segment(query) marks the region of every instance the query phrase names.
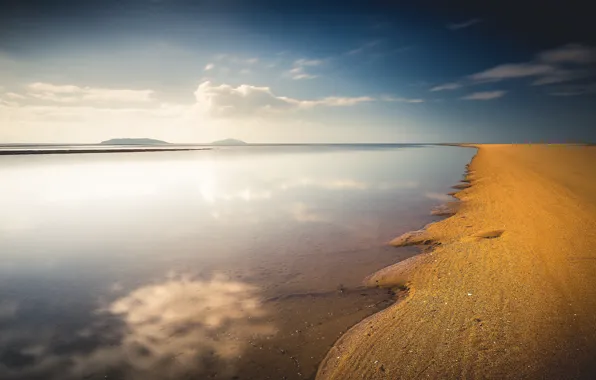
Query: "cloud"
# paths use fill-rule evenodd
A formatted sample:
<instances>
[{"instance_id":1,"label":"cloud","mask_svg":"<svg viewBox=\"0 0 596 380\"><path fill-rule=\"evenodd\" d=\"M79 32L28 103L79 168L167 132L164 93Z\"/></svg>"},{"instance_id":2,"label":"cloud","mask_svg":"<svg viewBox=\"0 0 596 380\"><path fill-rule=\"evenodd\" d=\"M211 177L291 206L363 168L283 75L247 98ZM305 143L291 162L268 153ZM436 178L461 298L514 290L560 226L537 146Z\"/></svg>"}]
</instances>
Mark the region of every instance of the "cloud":
<instances>
[{"instance_id":1,"label":"cloud","mask_svg":"<svg viewBox=\"0 0 596 380\"><path fill-rule=\"evenodd\" d=\"M132 102L146 102L151 101L152 90L140 90L118 89L85 88L83 91L83 100L100 101Z\"/></svg>"},{"instance_id":2,"label":"cloud","mask_svg":"<svg viewBox=\"0 0 596 380\"><path fill-rule=\"evenodd\" d=\"M235 87L226 84L214 85L209 80L200 84L194 94L197 101L197 105L212 116L221 117L238 117L259 114L272 114L281 112L313 108L319 106L338 107L355 105L360 103L374 101L373 97L330 97L314 100L302 100L275 95L269 87L259 87L245 84Z\"/></svg>"},{"instance_id":3,"label":"cloud","mask_svg":"<svg viewBox=\"0 0 596 380\"><path fill-rule=\"evenodd\" d=\"M525 78L534 78L531 84L535 86L548 85L572 81L593 76L596 72L594 65L596 61L596 48L574 43L544 51L536 55L535 59L527 62L501 64L480 72L469 75L458 82L448 83L434 87L430 91L452 90L466 86L482 84L483 83Z\"/></svg>"},{"instance_id":4,"label":"cloud","mask_svg":"<svg viewBox=\"0 0 596 380\"><path fill-rule=\"evenodd\" d=\"M298 103L299 108L311 108L317 106L327 106L334 107L351 106L359 104L359 103L375 101L375 98L370 97L366 96L360 97L328 97L318 100L302 100L300 101L292 100Z\"/></svg>"},{"instance_id":5,"label":"cloud","mask_svg":"<svg viewBox=\"0 0 596 380\"><path fill-rule=\"evenodd\" d=\"M36 82L28 85L28 95L35 98L48 101L68 103L80 101L109 102L147 102L151 101L152 90L109 89L103 88L81 87L73 85L58 85L47 83Z\"/></svg>"},{"instance_id":6,"label":"cloud","mask_svg":"<svg viewBox=\"0 0 596 380\"><path fill-rule=\"evenodd\" d=\"M550 74L539 78L533 81L531 85L544 85L560 83L565 82L569 82L575 80L592 76L595 73L589 69L575 69L571 70L565 69L557 69Z\"/></svg>"},{"instance_id":7,"label":"cloud","mask_svg":"<svg viewBox=\"0 0 596 380\"><path fill-rule=\"evenodd\" d=\"M241 116L253 114L265 111L280 111L289 110L296 107L291 99L277 96L271 91L269 87L260 87L243 84L237 87L224 84L220 85L213 85L209 80L200 84L194 94L199 106L203 107L210 114L214 116Z\"/></svg>"},{"instance_id":8,"label":"cloud","mask_svg":"<svg viewBox=\"0 0 596 380\"><path fill-rule=\"evenodd\" d=\"M393 97L389 96L385 96L380 98L380 100L389 102L393 102L414 103L422 103L426 101L424 99L414 98Z\"/></svg>"},{"instance_id":9,"label":"cloud","mask_svg":"<svg viewBox=\"0 0 596 380\"><path fill-rule=\"evenodd\" d=\"M555 72L556 68L548 64L534 63L520 63L518 64L504 64L492 68L469 76L471 80L479 82L490 81L497 81L505 79L517 78L550 74Z\"/></svg>"},{"instance_id":10,"label":"cloud","mask_svg":"<svg viewBox=\"0 0 596 380\"><path fill-rule=\"evenodd\" d=\"M372 47L379 45L380 41L376 40L375 41L371 41L366 43L359 47L346 52L346 55L354 55L359 54Z\"/></svg>"},{"instance_id":11,"label":"cloud","mask_svg":"<svg viewBox=\"0 0 596 380\"><path fill-rule=\"evenodd\" d=\"M477 18L473 18L463 22L457 23L451 23L447 25L447 28L451 30L458 30L470 27L471 26L478 24L482 22L482 19Z\"/></svg>"},{"instance_id":12,"label":"cloud","mask_svg":"<svg viewBox=\"0 0 596 380\"><path fill-rule=\"evenodd\" d=\"M10 99L23 99L27 98L23 95L12 92L9 92L5 94L6 97Z\"/></svg>"},{"instance_id":13,"label":"cloud","mask_svg":"<svg viewBox=\"0 0 596 380\"><path fill-rule=\"evenodd\" d=\"M318 60L314 59L310 60L306 59L298 59L300 60L296 60L294 63L295 66L318 66L322 64L323 64L323 60Z\"/></svg>"},{"instance_id":14,"label":"cloud","mask_svg":"<svg viewBox=\"0 0 596 380\"><path fill-rule=\"evenodd\" d=\"M463 85L459 83L453 82L449 83L447 83L433 87L430 91L436 92L434 91L454 90L463 87Z\"/></svg>"},{"instance_id":15,"label":"cloud","mask_svg":"<svg viewBox=\"0 0 596 380\"><path fill-rule=\"evenodd\" d=\"M0 136L5 142L21 142L25 141L48 142L70 141L85 142L99 141L123 134L131 136L145 134L169 141L208 141L222 138L221 134L235 134L258 127L274 128L279 125L280 117L285 117L284 122L288 130L295 130L289 125L296 125L298 131L303 124L302 117L309 117L310 110L327 107L348 107L380 100L371 96L336 96L317 98L296 98L279 95L269 88L246 84L242 85L215 84L206 79L196 87L195 98L187 103L160 103L157 95L152 103L126 103L108 104L101 102L85 102L81 100L84 94L98 98L114 98L114 93L90 91L89 87L40 83L31 86L30 93L55 97L55 101L42 102L32 97L17 102L0 95L0 123L3 127ZM312 124L307 128L319 128L323 123ZM73 100L65 103L64 98Z\"/></svg>"},{"instance_id":16,"label":"cloud","mask_svg":"<svg viewBox=\"0 0 596 380\"><path fill-rule=\"evenodd\" d=\"M596 62L596 48L582 45L580 44L568 44L558 48L546 51L539 54L539 60L551 63L565 63L586 64Z\"/></svg>"},{"instance_id":17,"label":"cloud","mask_svg":"<svg viewBox=\"0 0 596 380\"><path fill-rule=\"evenodd\" d=\"M596 62L596 48L585 46L578 44L568 44L566 45L539 53L534 61L519 63L503 64L492 68L469 76L468 78L473 82L484 82L529 77L538 77L532 84L534 85L544 85L571 81L593 75L594 71L593 68L579 68L575 67L571 68L561 66L564 64L584 65Z\"/></svg>"},{"instance_id":18,"label":"cloud","mask_svg":"<svg viewBox=\"0 0 596 380\"><path fill-rule=\"evenodd\" d=\"M255 64L259 62L259 59L257 58L250 58L245 61L245 62L249 64Z\"/></svg>"},{"instance_id":19,"label":"cloud","mask_svg":"<svg viewBox=\"0 0 596 380\"><path fill-rule=\"evenodd\" d=\"M295 80L308 79L313 79L318 77L317 75L309 74L305 72L303 67L296 67L288 71L288 73L291 77L291 78Z\"/></svg>"},{"instance_id":20,"label":"cloud","mask_svg":"<svg viewBox=\"0 0 596 380\"><path fill-rule=\"evenodd\" d=\"M212 63L209 63L205 66L204 71L208 71L214 68L216 66Z\"/></svg>"},{"instance_id":21,"label":"cloud","mask_svg":"<svg viewBox=\"0 0 596 380\"><path fill-rule=\"evenodd\" d=\"M293 80L309 79L313 79L319 76L311 74L305 71L307 67L313 67L322 65L324 62L323 60L311 59L299 59L294 62L293 67L287 73Z\"/></svg>"},{"instance_id":22,"label":"cloud","mask_svg":"<svg viewBox=\"0 0 596 380\"><path fill-rule=\"evenodd\" d=\"M499 90L499 91L476 92L463 97L460 99L469 100L490 100L499 98L505 95L506 91Z\"/></svg>"},{"instance_id":23,"label":"cloud","mask_svg":"<svg viewBox=\"0 0 596 380\"><path fill-rule=\"evenodd\" d=\"M82 89L78 86L70 85L55 85L53 84L36 82L28 85L29 90L37 92L48 92L58 94L64 94L62 93L70 94L78 92Z\"/></svg>"}]
</instances>

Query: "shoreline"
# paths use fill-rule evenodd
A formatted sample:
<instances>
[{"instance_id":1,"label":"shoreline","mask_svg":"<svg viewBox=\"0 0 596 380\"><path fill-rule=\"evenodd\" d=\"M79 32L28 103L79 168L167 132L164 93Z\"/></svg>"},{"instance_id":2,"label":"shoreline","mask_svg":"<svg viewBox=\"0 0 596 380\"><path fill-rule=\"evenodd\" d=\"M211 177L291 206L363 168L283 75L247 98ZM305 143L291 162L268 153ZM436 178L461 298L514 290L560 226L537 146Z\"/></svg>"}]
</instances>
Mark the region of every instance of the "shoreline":
<instances>
[{"instance_id":1,"label":"shoreline","mask_svg":"<svg viewBox=\"0 0 596 380\"><path fill-rule=\"evenodd\" d=\"M188 151L209 150L212 148L112 148L114 149L107 148L102 149L41 149L37 150L25 149L14 149L4 150L0 149L0 155L30 155L53 154L81 154L104 153L122 153L155 152L182 151Z\"/></svg>"},{"instance_id":2,"label":"shoreline","mask_svg":"<svg viewBox=\"0 0 596 380\"><path fill-rule=\"evenodd\" d=\"M337 341L319 366L316 379L457 378L591 378L596 372L596 365L590 360L596 353L596 234L596 218L596 180L590 169L596 162L596 147L581 145L461 145L478 149L467 168L466 175L454 196L459 201L451 216L427 226L422 230L400 236L390 243L395 246L421 245L425 247L420 254L371 274L363 281L369 286L405 286L410 293L402 300L353 326ZM581 251L583 267L574 266L574 249Z\"/></svg>"}]
</instances>

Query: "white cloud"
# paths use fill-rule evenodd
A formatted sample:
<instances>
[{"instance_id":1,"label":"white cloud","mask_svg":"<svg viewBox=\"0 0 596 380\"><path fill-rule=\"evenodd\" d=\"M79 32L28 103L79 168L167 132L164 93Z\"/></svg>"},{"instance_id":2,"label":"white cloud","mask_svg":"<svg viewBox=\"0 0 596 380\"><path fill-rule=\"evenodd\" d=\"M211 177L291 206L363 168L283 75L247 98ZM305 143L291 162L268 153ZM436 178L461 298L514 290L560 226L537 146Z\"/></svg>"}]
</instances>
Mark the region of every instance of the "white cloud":
<instances>
[{"instance_id":1,"label":"white cloud","mask_svg":"<svg viewBox=\"0 0 596 380\"><path fill-rule=\"evenodd\" d=\"M16 104L4 104L0 100L0 123L3 127L0 131L2 141L19 142L62 142L66 141L95 142L124 135L133 136L149 136L161 139L180 140L193 134L194 126L205 124L200 113L195 112L191 106L171 104L163 104L150 107L133 107L129 105L124 108L100 107L75 104L54 103L46 105ZM165 125L170 132L166 133Z\"/></svg>"},{"instance_id":2,"label":"white cloud","mask_svg":"<svg viewBox=\"0 0 596 380\"><path fill-rule=\"evenodd\" d=\"M447 83L433 87L430 91L436 92L434 91L454 90L463 87L463 85L459 83L453 82L451 83Z\"/></svg>"},{"instance_id":3,"label":"white cloud","mask_svg":"<svg viewBox=\"0 0 596 380\"><path fill-rule=\"evenodd\" d=\"M492 68L469 76L473 81L497 81L505 79L517 78L550 74L556 71L555 67L547 64L535 63L520 63L518 64L504 64Z\"/></svg>"},{"instance_id":4,"label":"white cloud","mask_svg":"<svg viewBox=\"0 0 596 380\"><path fill-rule=\"evenodd\" d=\"M317 78L317 75L309 74L305 72L303 67L296 67L288 71L288 73L291 77L291 78L295 80L308 79L312 79Z\"/></svg>"},{"instance_id":5,"label":"white cloud","mask_svg":"<svg viewBox=\"0 0 596 380\"><path fill-rule=\"evenodd\" d=\"M208 71L213 69L216 66L212 63L209 63L205 66L204 71Z\"/></svg>"},{"instance_id":6,"label":"white cloud","mask_svg":"<svg viewBox=\"0 0 596 380\"><path fill-rule=\"evenodd\" d=\"M5 94L6 97L12 99L23 99L27 98L23 95L12 92L9 92Z\"/></svg>"},{"instance_id":7,"label":"white cloud","mask_svg":"<svg viewBox=\"0 0 596 380\"><path fill-rule=\"evenodd\" d=\"M394 102L413 103L421 103L425 102L424 99L414 98L393 97L389 96L385 96L380 98L380 100L390 102Z\"/></svg>"},{"instance_id":8,"label":"white cloud","mask_svg":"<svg viewBox=\"0 0 596 380\"><path fill-rule=\"evenodd\" d=\"M70 94L80 92L81 88L77 86L71 85L55 85L53 84L36 82L28 85L28 87L31 91L38 92L45 92L57 94L63 94L65 93Z\"/></svg>"},{"instance_id":9,"label":"white cloud","mask_svg":"<svg viewBox=\"0 0 596 380\"><path fill-rule=\"evenodd\" d=\"M245 84L235 87L226 84L214 85L209 81L200 84L198 88L194 93L199 107L211 115L218 117L236 117L259 114L269 114L302 109L308 109L319 106L339 107L344 106L352 106L360 103L374 101L375 99L371 97L328 97L316 100L302 100L275 95L269 87L258 87Z\"/></svg>"},{"instance_id":10,"label":"white cloud","mask_svg":"<svg viewBox=\"0 0 596 380\"><path fill-rule=\"evenodd\" d=\"M490 100L499 98L505 95L507 91L498 90L500 91L495 91L477 92L470 94L466 96L462 97L462 99L469 100Z\"/></svg>"},{"instance_id":11,"label":"white cloud","mask_svg":"<svg viewBox=\"0 0 596 380\"><path fill-rule=\"evenodd\" d=\"M308 74L302 73L304 74L298 74L294 76L293 77L294 80L309 79L314 79L318 77L319 76Z\"/></svg>"},{"instance_id":12,"label":"white cloud","mask_svg":"<svg viewBox=\"0 0 596 380\"><path fill-rule=\"evenodd\" d=\"M375 41L371 41L367 43L366 43L359 47L351 50L346 53L346 55L354 55L359 54L363 52L368 49L378 45L381 42L376 40Z\"/></svg>"},{"instance_id":13,"label":"white cloud","mask_svg":"<svg viewBox=\"0 0 596 380\"><path fill-rule=\"evenodd\" d=\"M226 84L218 85L213 85L209 80L200 84L194 94L199 106L209 113L214 116L241 116L253 114L265 111L279 111L293 109L294 105L288 98L278 97L267 87L259 87L248 85L242 85L235 87Z\"/></svg>"},{"instance_id":14,"label":"white cloud","mask_svg":"<svg viewBox=\"0 0 596 380\"><path fill-rule=\"evenodd\" d=\"M118 89L84 88L82 100L99 101L133 102L146 102L151 101L152 90L140 90Z\"/></svg>"},{"instance_id":15,"label":"white cloud","mask_svg":"<svg viewBox=\"0 0 596 380\"><path fill-rule=\"evenodd\" d=\"M58 85L47 83L36 82L28 85L27 87L29 91L28 95L38 99L57 102L68 103L81 101L102 102L147 102L151 101L152 90L109 89L104 88L82 87L71 85Z\"/></svg>"},{"instance_id":16,"label":"white cloud","mask_svg":"<svg viewBox=\"0 0 596 380\"><path fill-rule=\"evenodd\" d=\"M312 60L306 59L299 59L294 62L294 67L287 72L290 77L295 80L308 79L313 79L319 77L307 72L305 67L313 67L322 65L324 62L323 60L311 59Z\"/></svg>"},{"instance_id":17,"label":"white cloud","mask_svg":"<svg viewBox=\"0 0 596 380\"><path fill-rule=\"evenodd\" d=\"M0 140L8 142L94 142L120 136L148 136L172 142L191 141L211 141L231 135L249 139L264 129L277 131L281 117L286 125L303 125L302 117L310 117L309 111L317 108L330 107L348 107L377 100L379 98L368 96L343 97L339 96L304 99L281 96L275 93L270 88L247 85L232 86L205 81L200 84L195 93L196 99L186 104L174 104L158 103L158 99L151 103L128 103L108 104L101 102L82 102L83 94L99 99L121 97L127 94L109 92L93 91L83 86L62 86L42 83L34 85L31 93L56 97L53 102L43 103L32 97L14 102L6 97L0 100ZM301 128L288 128L279 134L290 135ZM312 124L307 127L321 129L322 123Z\"/></svg>"},{"instance_id":18,"label":"white cloud","mask_svg":"<svg viewBox=\"0 0 596 380\"><path fill-rule=\"evenodd\" d=\"M451 30L458 30L470 27L471 26L478 24L482 22L482 19L477 18L473 18L459 23L452 23L447 25L447 28Z\"/></svg>"},{"instance_id":19,"label":"white cloud","mask_svg":"<svg viewBox=\"0 0 596 380\"><path fill-rule=\"evenodd\" d=\"M584 64L596 62L596 48L582 45L580 44L568 44L557 48L546 51L539 54L539 60L551 63L569 63Z\"/></svg>"},{"instance_id":20,"label":"white cloud","mask_svg":"<svg viewBox=\"0 0 596 380\"><path fill-rule=\"evenodd\" d=\"M259 62L259 59L257 58L250 58L245 61L245 62L249 64L255 64Z\"/></svg>"},{"instance_id":21,"label":"white cloud","mask_svg":"<svg viewBox=\"0 0 596 380\"><path fill-rule=\"evenodd\" d=\"M295 66L318 66L322 64L323 64L323 60L311 59L313 60L305 59L298 59L300 60L296 60L294 63Z\"/></svg>"},{"instance_id":22,"label":"white cloud","mask_svg":"<svg viewBox=\"0 0 596 380\"><path fill-rule=\"evenodd\" d=\"M297 101L298 107L303 109L307 108L311 108L317 106L329 106L333 107L350 106L356 105L360 103L373 101L376 99L366 96L361 97L328 97L318 100L305 100Z\"/></svg>"}]
</instances>

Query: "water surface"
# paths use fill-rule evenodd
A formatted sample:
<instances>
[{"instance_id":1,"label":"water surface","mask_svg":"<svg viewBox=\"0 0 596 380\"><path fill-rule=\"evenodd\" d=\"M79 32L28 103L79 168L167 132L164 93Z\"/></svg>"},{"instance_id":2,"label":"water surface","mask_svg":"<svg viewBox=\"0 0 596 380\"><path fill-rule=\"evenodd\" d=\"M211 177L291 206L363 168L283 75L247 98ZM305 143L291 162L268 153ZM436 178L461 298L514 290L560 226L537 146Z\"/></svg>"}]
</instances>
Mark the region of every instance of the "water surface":
<instances>
[{"instance_id":1,"label":"water surface","mask_svg":"<svg viewBox=\"0 0 596 380\"><path fill-rule=\"evenodd\" d=\"M0 379L184 379L189 378L250 379L311 378L330 345L351 325L392 302L387 290L360 288L362 278L374 271L410 256L414 251L386 247L387 240L437 219L428 215L431 208L448 200L449 186L457 182L475 150L462 148L427 146L273 146L220 148L209 151L67 155L0 156L0 353Z\"/></svg>"}]
</instances>

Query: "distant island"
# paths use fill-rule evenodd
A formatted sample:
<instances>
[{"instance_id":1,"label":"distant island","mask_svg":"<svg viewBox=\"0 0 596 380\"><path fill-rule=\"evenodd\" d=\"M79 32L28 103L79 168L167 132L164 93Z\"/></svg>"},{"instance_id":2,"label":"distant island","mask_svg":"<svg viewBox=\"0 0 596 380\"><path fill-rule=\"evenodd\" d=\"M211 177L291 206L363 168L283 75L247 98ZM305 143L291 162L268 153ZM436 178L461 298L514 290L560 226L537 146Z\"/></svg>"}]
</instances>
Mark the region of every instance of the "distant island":
<instances>
[{"instance_id":1,"label":"distant island","mask_svg":"<svg viewBox=\"0 0 596 380\"><path fill-rule=\"evenodd\" d=\"M211 145L247 145L247 143L241 140L229 138L228 139L218 140L211 143Z\"/></svg>"},{"instance_id":2,"label":"distant island","mask_svg":"<svg viewBox=\"0 0 596 380\"><path fill-rule=\"evenodd\" d=\"M157 145L170 144L164 141L154 139L146 138L116 138L100 142L103 145Z\"/></svg>"}]
</instances>

